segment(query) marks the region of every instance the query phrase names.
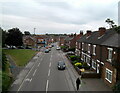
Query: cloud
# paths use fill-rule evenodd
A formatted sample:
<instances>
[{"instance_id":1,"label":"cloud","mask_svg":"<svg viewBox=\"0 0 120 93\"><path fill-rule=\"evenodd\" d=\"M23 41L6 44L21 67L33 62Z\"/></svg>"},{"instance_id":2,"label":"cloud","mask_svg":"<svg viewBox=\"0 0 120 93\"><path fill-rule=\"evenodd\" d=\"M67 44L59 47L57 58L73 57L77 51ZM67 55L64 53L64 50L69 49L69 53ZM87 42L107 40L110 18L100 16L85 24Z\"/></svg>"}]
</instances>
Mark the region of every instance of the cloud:
<instances>
[{"instance_id":1,"label":"cloud","mask_svg":"<svg viewBox=\"0 0 120 93\"><path fill-rule=\"evenodd\" d=\"M117 4L118 0L107 0L103 2L98 0L60 0L50 0L48 3L48 0L26 0L22 1L18 0L12 0L12 2L8 1L9 0L4 0L2 3L2 11L3 11L0 15L4 16L2 20L1 18L0 20L3 21L3 27L4 29L8 29L14 27L18 27L24 32L25 30L29 30L32 34L33 32L33 28L36 28L36 33L40 34L41 33L47 33L45 32L52 33L64 33L79 32L80 29L87 30L85 29L90 29L94 30L98 29L99 26L104 25L102 26L107 26L107 24L105 22L106 19L109 18L113 19L117 24L118 17L117 19L117 7L118 5Z\"/></svg>"}]
</instances>

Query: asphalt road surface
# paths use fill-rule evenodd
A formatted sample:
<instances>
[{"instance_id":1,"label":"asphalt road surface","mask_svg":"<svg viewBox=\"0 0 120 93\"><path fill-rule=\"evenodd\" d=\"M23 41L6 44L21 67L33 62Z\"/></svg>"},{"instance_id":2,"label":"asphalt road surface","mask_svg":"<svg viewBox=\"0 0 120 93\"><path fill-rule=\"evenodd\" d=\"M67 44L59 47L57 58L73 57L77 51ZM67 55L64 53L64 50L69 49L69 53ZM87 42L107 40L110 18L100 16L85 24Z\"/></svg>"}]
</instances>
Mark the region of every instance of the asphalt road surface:
<instances>
[{"instance_id":1,"label":"asphalt road surface","mask_svg":"<svg viewBox=\"0 0 120 93\"><path fill-rule=\"evenodd\" d=\"M57 46L55 43L55 47L52 47L50 52L49 53L45 53L44 51L45 49L43 48L39 55L35 58L38 59L33 61L35 61L26 75L22 81L23 82L18 85L16 84L18 83L13 83L11 90L14 91L47 91L45 92L50 91L75 91L76 89L75 85L75 81L77 77L76 71L74 70L72 66L69 62L65 56L65 54L60 50L56 50L56 46ZM66 69L64 70L58 70L57 65L58 61L64 61L66 65ZM23 72L26 72L24 71L20 73L22 74L20 75L22 75ZM16 86L18 87L15 87Z\"/></svg>"}]
</instances>

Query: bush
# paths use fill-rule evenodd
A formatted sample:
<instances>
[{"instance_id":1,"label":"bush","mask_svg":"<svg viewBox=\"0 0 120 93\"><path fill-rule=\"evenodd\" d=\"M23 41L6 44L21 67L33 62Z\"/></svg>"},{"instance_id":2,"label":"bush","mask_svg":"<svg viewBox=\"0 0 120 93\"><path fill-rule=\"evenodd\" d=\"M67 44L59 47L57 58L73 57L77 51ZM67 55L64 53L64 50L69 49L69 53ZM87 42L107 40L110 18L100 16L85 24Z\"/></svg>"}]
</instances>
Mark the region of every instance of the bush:
<instances>
[{"instance_id":1,"label":"bush","mask_svg":"<svg viewBox=\"0 0 120 93\"><path fill-rule=\"evenodd\" d=\"M86 62L83 62L82 68L83 67L85 69L89 69L90 68Z\"/></svg>"},{"instance_id":2,"label":"bush","mask_svg":"<svg viewBox=\"0 0 120 93\"><path fill-rule=\"evenodd\" d=\"M79 61L76 60L71 62L73 65Z\"/></svg>"},{"instance_id":3,"label":"bush","mask_svg":"<svg viewBox=\"0 0 120 93\"><path fill-rule=\"evenodd\" d=\"M2 50L2 69L4 72L6 67L7 61L7 60L6 56Z\"/></svg>"},{"instance_id":4,"label":"bush","mask_svg":"<svg viewBox=\"0 0 120 93\"><path fill-rule=\"evenodd\" d=\"M65 52L67 52L68 46L61 46L61 49Z\"/></svg>"},{"instance_id":5,"label":"bush","mask_svg":"<svg viewBox=\"0 0 120 93\"><path fill-rule=\"evenodd\" d=\"M75 48L69 48L68 51L72 51L75 52Z\"/></svg>"},{"instance_id":6,"label":"bush","mask_svg":"<svg viewBox=\"0 0 120 93\"><path fill-rule=\"evenodd\" d=\"M114 93L120 93L120 81L118 81L113 88Z\"/></svg>"},{"instance_id":7,"label":"bush","mask_svg":"<svg viewBox=\"0 0 120 93\"><path fill-rule=\"evenodd\" d=\"M71 58L70 59L73 61L77 60L78 62L79 60L79 56L73 55L69 57Z\"/></svg>"},{"instance_id":8,"label":"bush","mask_svg":"<svg viewBox=\"0 0 120 93\"><path fill-rule=\"evenodd\" d=\"M82 67L82 63L76 62L78 63L73 64L76 66L81 69Z\"/></svg>"},{"instance_id":9,"label":"bush","mask_svg":"<svg viewBox=\"0 0 120 93\"><path fill-rule=\"evenodd\" d=\"M13 79L12 80L12 76L11 78L8 74L4 73L0 73L1 76L2 74L2 91L7 91L11 84Z\"/></svg>"}]
</instances>

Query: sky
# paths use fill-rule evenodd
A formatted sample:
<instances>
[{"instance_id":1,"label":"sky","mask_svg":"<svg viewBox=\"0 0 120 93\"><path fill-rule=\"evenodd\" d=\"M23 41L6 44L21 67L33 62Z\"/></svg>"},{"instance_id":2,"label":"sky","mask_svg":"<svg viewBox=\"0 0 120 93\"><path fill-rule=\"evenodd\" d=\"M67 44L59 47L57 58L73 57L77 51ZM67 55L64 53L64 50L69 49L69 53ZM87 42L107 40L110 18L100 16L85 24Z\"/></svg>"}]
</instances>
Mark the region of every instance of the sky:
<instances>
[{"instance_id":1,"label":"sky","mask_svg":"<svg viewBox=\"0 0 120 93\"><path fill-rule=\"evenodd\" d=\"M118 4L119 0L2 0L4 1L0 1L0 17L0 24L2 28L2 29L6 30L17 27L18 28L24 33L24 31L29 31L32 35L34 32L34 27L35 29L35 33L38 34L47 34L45 33L52 34L62 34L67 33L65 34L75 33L79 34L79 33L82 29L85 34L86 30L97 31L99 27L104 27L109 28L109 25L104 21L108 18L112 19L117 25L118 23Z\"/></svg>"}]
</instances>

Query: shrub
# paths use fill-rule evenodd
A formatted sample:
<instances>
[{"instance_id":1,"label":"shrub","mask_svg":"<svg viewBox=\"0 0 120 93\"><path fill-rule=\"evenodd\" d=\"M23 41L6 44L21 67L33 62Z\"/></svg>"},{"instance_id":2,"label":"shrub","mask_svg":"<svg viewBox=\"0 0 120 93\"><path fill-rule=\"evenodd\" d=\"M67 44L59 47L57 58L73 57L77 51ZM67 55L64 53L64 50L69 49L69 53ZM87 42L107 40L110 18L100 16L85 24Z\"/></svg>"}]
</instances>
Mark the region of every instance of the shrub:
<instances>
[{"instance_id":1,"label":"shrub","mask_svg":"<svg viewBox=\"0 0 120 93\"><path fill-rule=\"evenodd\" d=\"M82 63L76 62L78 63L73 64L76 66L81 69L82 67Z\"/></svg>"},{"instance_id":2,"label":"shrub","mask_svg":"<svg viewBox=\"0 0 120 93\"><path fill-rule=\"evenodd\" d=\"M73 65L79 61L76 60L71 62Z\"/></svg>"},{"instance_id":3,"label":"shrub","mask_svg":"<svg viewBox=\"0 0 120 93\"><path fill-rule=\"evenodd\" d=\"M83 62L82 68L83 67L85 69L89 69L90 68L86 62Z\"/></svg>"},{"instance_id":4,"label":"shrub","mask_svg":"<svg viewBox=\"0 0 120 93\"><path fill-rule=\"evenodd\" d=\"M75 52L75 48L69 48L68 51L72 51Z\"/></svg>"},{"instance_id":5,"label":"shrub","mask_svg":"<svg viewBox=\"0 0 120 93\"><path fill-rule=\"evenodd\" d=\"M113 88L114 93L120 93L120 81L118 81Z\"/></svg>"},{"instance_id":6,"label":"shrub","mask_svg":"<svg viewBox=\"0 0 120 93\"><path fill-rule=\"evenodd\" d=\"M79 60L79 56L73 55L69 57L71 58L70 59L73 61L77 60L78 62Z\"/></svg>"},{"instance_id":7,"label":"shrub","mask_svg":"<svg viewBox=\"0 0 120 93\"><path fill-rule=\"evenodd\" d=\"M6 73L0 73L1 74L2 74L2 91L7 91L10 86L12 82L13 78L7 74Z\"/></svg>"}]
</instances>

